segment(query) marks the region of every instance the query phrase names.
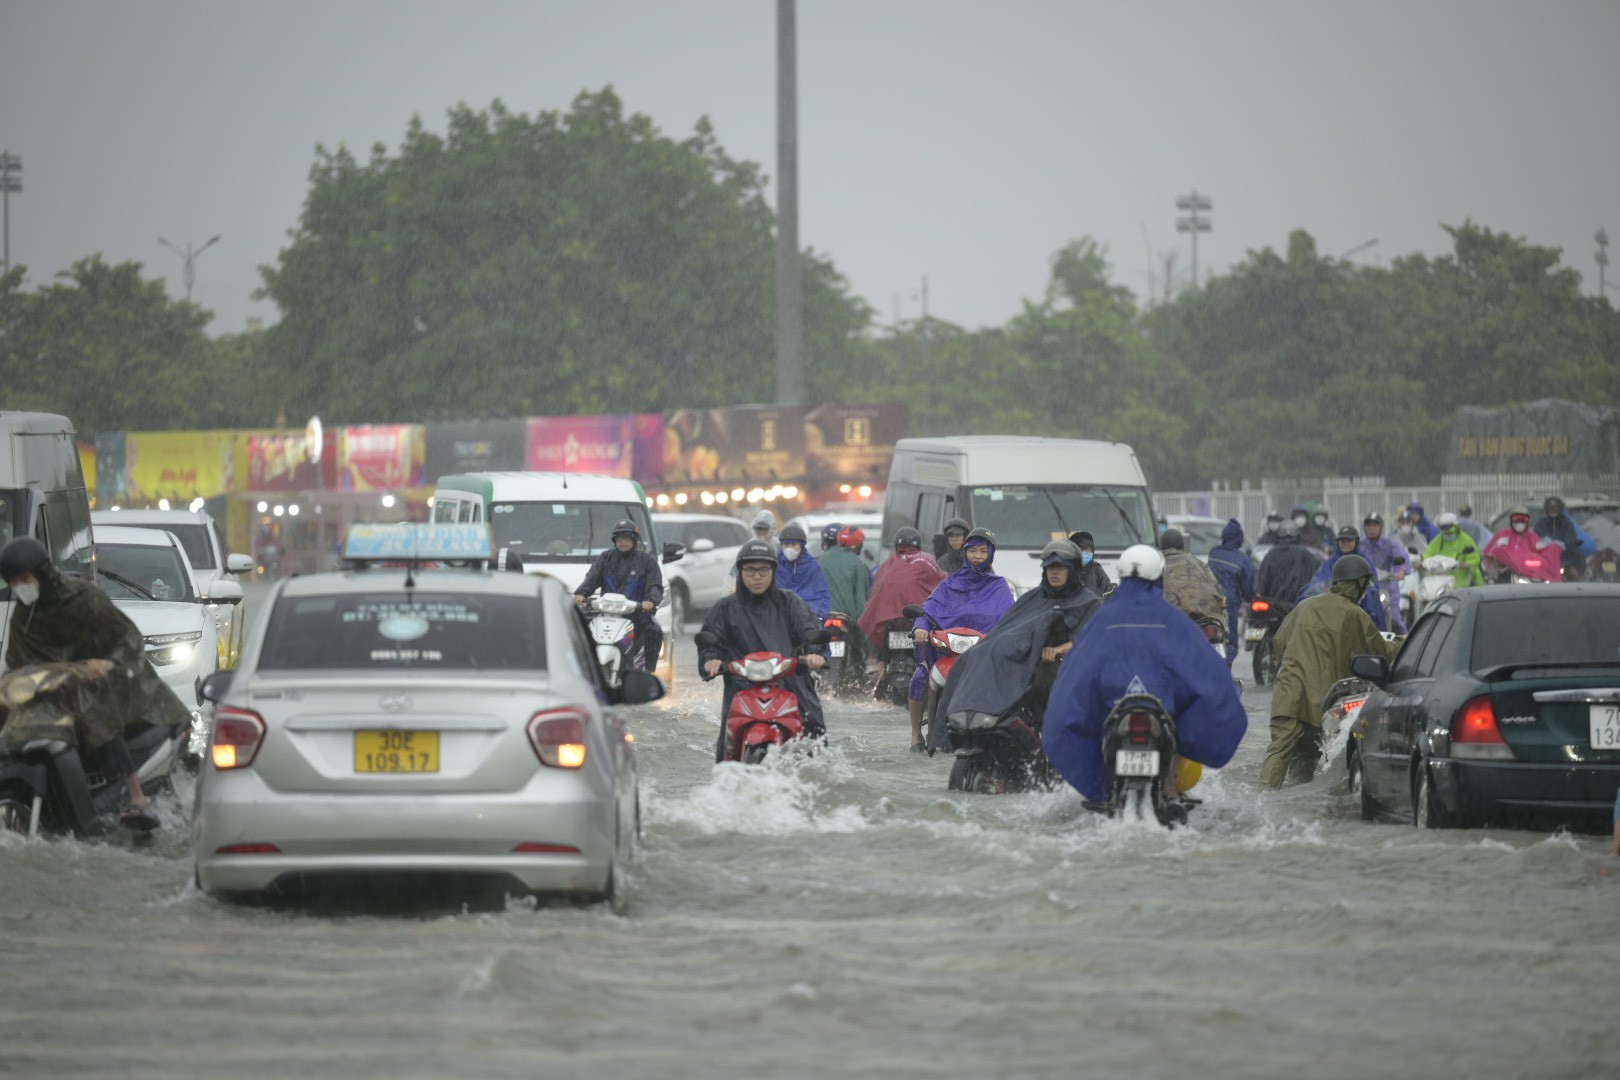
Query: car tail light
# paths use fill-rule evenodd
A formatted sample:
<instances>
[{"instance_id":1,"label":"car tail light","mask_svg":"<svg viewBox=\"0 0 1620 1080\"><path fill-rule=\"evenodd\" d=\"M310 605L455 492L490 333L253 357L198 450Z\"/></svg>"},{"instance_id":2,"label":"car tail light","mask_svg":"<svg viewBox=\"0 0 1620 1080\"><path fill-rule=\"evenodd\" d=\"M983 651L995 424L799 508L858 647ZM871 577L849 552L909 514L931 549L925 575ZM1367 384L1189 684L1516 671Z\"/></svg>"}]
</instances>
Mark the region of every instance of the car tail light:
<instances>
[{"instance_id":1,"label":"car tail light","mask_svg":"<svg viewBox=\"0 0 1620 1080\"><path fill-rule=\"evenodd\" d=\"M532 746L542 763L552 767L576 769L585 764L586 750L584 730L587 718L579 709L563 708L536 713L529 722L527 730Z\"/></svg>"},{"instance_id":2,"label":"car tail light","mask_svg":"<svg viewBox=\"0 0 1620 1080\"><path fill-rule=\"evenodd\" d=\"M1490 696L1485 695L1468 700L1458 711L1453 721L1451 737L1452 756L1457 758L1511 760L1513 756L1511 749L1507 746L1498 726Z\"/></svg>"},{"instance_id":3,"label":"car tail light","mask_svg":"<svg viewBox=\"0 0 1620 1080\"><path fill-rule=\"evenodd\" d=\"M1258 599L1251 601L1251 611L1262 614L1269 612L1271 605L1267 600Z\"/></svg>"},{"instance_id":4,"label":"car tail light","mask_svg":"<svg viewBox=\"0 0 1620 1080\"><path fill-rule=\"evenodd\" d=\"M576 846L561 844L534 842L519 843L513 848L514 853L557 854L579 854L580 850Z\"/></svg>"},{"instance_id":5,"label":"car tail light","mask_svg":"<svg viewBox=\"0 0 1620 1080\"><path fill-rule=\"evenodd\" d=\"M243 843L222 846L216 849L216 854L279 854L279 849L276 845L269 843Z\"/></svg>"},{"instance_id":6,"label":"car tail light","mask_svg":"<svg viewBox=\"0 0 1620 1080\"><path fill-rule=\"evenodd\" d=\"M226 770L245 767L251 764L263 740L266 729L262 717L252 711L220 706L216 711L210 758L217 769Z\"/></svg>"}]
</instances>

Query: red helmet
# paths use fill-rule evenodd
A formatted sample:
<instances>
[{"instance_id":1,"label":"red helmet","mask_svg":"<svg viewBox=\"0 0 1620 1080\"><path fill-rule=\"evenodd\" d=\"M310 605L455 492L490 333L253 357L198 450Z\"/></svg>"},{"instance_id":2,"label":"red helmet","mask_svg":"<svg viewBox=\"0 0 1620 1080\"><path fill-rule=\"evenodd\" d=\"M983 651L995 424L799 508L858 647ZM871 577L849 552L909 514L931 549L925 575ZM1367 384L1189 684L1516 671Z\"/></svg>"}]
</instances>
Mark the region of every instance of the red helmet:
<instances>
[{"instance_id":1,"label":"red helmet","mask_svg":"<svg viewBox=\"0 0 1620 1080\"><path fill-rule=\"evenodd\" d=\"M865 539L863 531L857 527L850 526L842 529L838 534L837 541L840 546L858 551L862 549Z\"/></svg>"}]
</instances>

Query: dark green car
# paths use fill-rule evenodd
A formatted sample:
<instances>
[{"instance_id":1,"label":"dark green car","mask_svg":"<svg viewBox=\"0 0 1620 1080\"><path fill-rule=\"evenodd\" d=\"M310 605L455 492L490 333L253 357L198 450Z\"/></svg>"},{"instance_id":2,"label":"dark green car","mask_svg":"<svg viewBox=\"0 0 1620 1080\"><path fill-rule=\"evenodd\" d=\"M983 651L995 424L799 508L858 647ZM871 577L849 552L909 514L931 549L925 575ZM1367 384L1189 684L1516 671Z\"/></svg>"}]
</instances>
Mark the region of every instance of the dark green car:
<instances>
[{"instance_id":1,"label":"dark green car","mask_svg":"<svg viewBox=\"0 0 1620 1080\"><path fill-rule=\"evenodd\" d=\"M1352 790L1359 791L1363 818L1396 818L1429 827L1525 824L1607 830L1620 784L1620 584L1564 584L1473 587L1450 594L1424 613L1392 664L1382 657L1356 656L1352 671L1378 686L1358 713L1346 759Z\"/></svg>"}]
</instances>

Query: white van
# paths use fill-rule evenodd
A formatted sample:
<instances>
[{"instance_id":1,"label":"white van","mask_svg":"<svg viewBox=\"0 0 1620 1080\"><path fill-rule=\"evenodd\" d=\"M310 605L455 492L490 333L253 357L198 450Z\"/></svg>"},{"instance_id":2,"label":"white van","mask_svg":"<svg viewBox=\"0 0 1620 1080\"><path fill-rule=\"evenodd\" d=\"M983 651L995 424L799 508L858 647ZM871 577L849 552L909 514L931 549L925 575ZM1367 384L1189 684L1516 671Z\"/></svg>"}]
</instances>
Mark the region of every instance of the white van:
<instances>
[{"instance_id":1,"label":"white van","mask_svg":"<svg viewBox=\"0 0 1620 1080\"><path fill-rule=\"evenodd\" d=\"M958 516L997 535L996 569L1020 593L1039 584L1040 569L1033 555L1052 540L1085 530L1094 536L1097 561L1117 580L1114 564L1125 546L1156 541L1153 507L1146 480L1132 448L1122 443L1016 436L964 436L902 439L896 444L885 501L881 539L887 551L897 528L913 526L941 552L944 548L943 525Z\"/></svg>"}]
</instances>

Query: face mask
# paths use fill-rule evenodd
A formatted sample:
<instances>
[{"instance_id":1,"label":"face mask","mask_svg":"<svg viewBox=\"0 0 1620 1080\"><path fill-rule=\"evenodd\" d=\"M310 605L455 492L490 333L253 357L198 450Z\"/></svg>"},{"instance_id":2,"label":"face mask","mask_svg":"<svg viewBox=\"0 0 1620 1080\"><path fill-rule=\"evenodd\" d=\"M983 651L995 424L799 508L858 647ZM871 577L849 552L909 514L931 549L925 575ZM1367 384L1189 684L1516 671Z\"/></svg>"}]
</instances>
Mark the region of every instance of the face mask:
<instances>
[{"instance_id":1,"label":"face mask","mask_svg":"<svg viewBox=\"0 0 1620 1080\"><path fill-rule=\"evenodd\" d=\"M12 589L13 597L24 606L31 606L39 599L39 587L37 583L16 584Z\"/></svg>"},{"instance_id":2,"label":"face mask","mask_svg":"<svg viewBox=\"0 0 1620 1080\"><path fill-rule=\"evenodd\" d=\"M782 555L790 562L796 561L801 554L802 548L797 545L784 545L782 548Z\"/></svg>"},{"instance_id":3,"label":"face mask","mask_svg":"<svg viewBox=\"0 0 1620 1080\"><path fill-rule=\"evenodd\" d=\"M1449 538L1455 537L1459 531L1457 526L1453 525L1449 525L1442 529L1442 533Z\"/></svg>"},{"instance_id":4,"label":"face mask","mask_svg":"<svg viewBox=\"0 0 1620 1080\"><path fill-rule=\"evenodd\" d=\"M1092 552L1088 551L1083 551L1081 554L1081 563L1083 567L1091 564L1094 557Z\"/></svg>"},{"instance_id":5,"label":"face mask","mask_svg":"<svg viewBox=\"0 0 1620 1080\"><path fill-rule=\"evenodd\" d=\"M1528 527L1528 523L1523 521L1516 521L1512 523L1512 530L1516 533L1524 533Z\"/></svg>"}]
</instances>

